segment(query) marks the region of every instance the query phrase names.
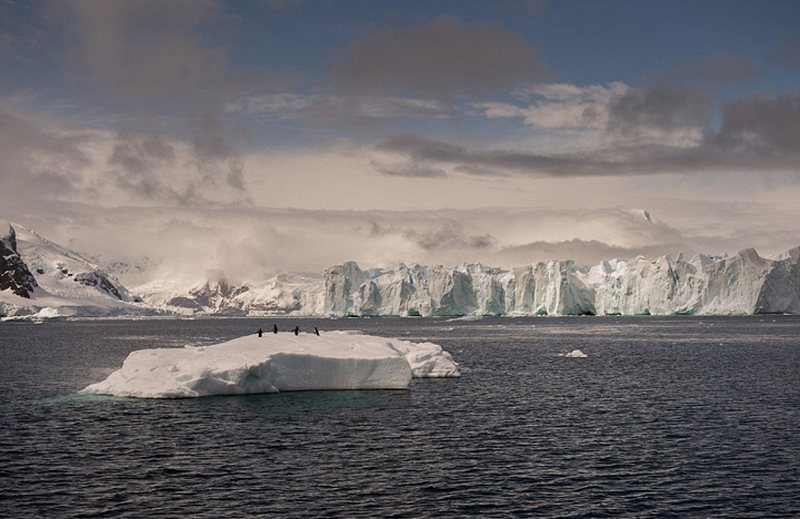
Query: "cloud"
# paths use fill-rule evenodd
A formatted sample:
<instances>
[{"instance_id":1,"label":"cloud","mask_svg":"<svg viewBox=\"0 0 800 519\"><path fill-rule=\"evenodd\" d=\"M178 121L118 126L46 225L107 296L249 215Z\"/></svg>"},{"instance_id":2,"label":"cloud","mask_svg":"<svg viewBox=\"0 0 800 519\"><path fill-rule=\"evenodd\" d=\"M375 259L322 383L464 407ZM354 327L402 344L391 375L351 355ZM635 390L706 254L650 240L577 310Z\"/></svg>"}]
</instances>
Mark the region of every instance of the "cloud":
<instances>
[{"instance_id":1,"label":"cloud","mask_svg":"<svg viewBox=\"0 0 800 519\"><path fill-rule=\"evenodd\" d=\"M683 128L705 127L709 124L712 112L712 105L710 97L698 91L688 88L659 84L654 84L640 88L630 89L612 99L608 108L609 112L608 129L624 133L632 133L644 130L668 131Z\"/></svg>"},{"instance_id":2,"label":"cloud","mask_svg":"<svg viewBox=\"0 0 800 519\"><path fill-rule=\"evenodd\" d=\"M556 260L571 259L580 265L591 266L610 259L629 259L641 256L651 258L667 254L683 253L689 255L699 253L694 247L685 243L670 243L639 247L625 247L613 245L595 240L584 240L576 239L555 242L541 241L507 247L499 251L496 255L513 264L525 264L531 258L537 258L541 260Z\"/></svg>"},{"instance_id":3,"label":"cloud","mask_svg":"<svg viewBox=\"0 0 800 519\"><path fill-rule=\"evenodd\" d=\"M375 151L396 161L404 159L418 167L436 167L451 170L458 168L479 168L483 170L546 177L613 176L667 174L701 174L707 172L787 172L800 173L800 131L796 123L800 118L800 96L791 94L778 97L761 96L739 99L723 103L721 128L715 132L708 126L694 127L708 122L706 99L687 92L659 89L630 90L611 103L608 128L621 134L622 139L608 141L600 148L551 154L502 149L475 149L411 135L390 138L376 145Z\"/></svg>"},{"instance_id":4,"label":"cloud","mask_svg":"<svg viewBox=\"0 0 800 519\"><path fill-rule=\"evenodd\" d=\"M56 198L73 195L76 191L90 188L85 183L81 171L92 163L91 155L87 148L92 136L87 132L68 132L49 127L45 124L38 123L0 109L0 155L2 159L0 166L0 180L3 186L0 190L0 199L6 204L23 203L35 198L42 199Z\"/></svg>"},{"instance_id":5,"label":"cloud","mask_svg":"<svg viewBox=\"0 0 800 519\"><path fill-rule=\"evenodd\" d=\"M797 245L798 219L767 206L750 206L755 218L738 216L742 208L722 208L700 201L695 203L691 221L703 224L691 232L668 225L640 211L630 211L617 208L544 210L526 209L486 209L414 211L337 211L259 208L255 207L126 207L104 208L74 205L69 208L49 206L14 215L12 219L74 249L109 260L119 259L142 264L145 274L133 276L137 280L160 279L190 284L205 278L209 272L222 272L233 281L265 279L278 273L304 271L320 273L325 267L353 259L365 267L392 266L399 262L453 265L465 262L482 262L491 266L513 267L548 259L573 259L582 264L593 264L602 259L643 255L650 257L674 252L733 253L748 246L757 246L762 253L776 253Z\"/></svg>"},{"instance_id":6,"label":"cloud","mask_svg":"<svg viewBox=\"0 0 800 519\"><path fill-rule=\"evenodd\" d=\"M444 170L430 167L427 167L414 162L391 164L382 163L378 161L373 161L372 165L375 170L382 175L397 177L426 178L443 178L448 175Z\"/></svg>"},{"instance_id":7,"label":"cloud","mask_svg":"<svg viewBox=\"0 0 800 519\"><path fill-rule=\"evenodd\" d=\"M192 141L186 142L144 132L123 131L118 133L106 160L106 177L124 194L123 201L140 204L209 205L250 204L251 200L246 190L242 164L237 153L227 146L215 119L196 122L203 127Z\"/></svg>"},{"instance_id":8,"label":"cloud","mask_svg":"<svg viewBox=\"0 0 800 519\"><path fill-rule=\"evenodd\" d=\"M139 108L164 110L165 106L172 112L179 108L210 111L210 104L219 105L224 99L287 85L287 78L255 66L246 70L233 64L228 55L228 48L209 36L209 28L219 32L220 26L228 22L222 5L213 0L129 0L122 2L95 0L68 0L49 4L49 17L58 29L63 32L63 62L66 78L86 92L112 100L133 103Z\"/></svg>"},{"instance_id":9,"label":"cloud","mask_svg":"<svg viewBox=\"0 0 800 519\"><path fill-rule=\"evenodd\" d=\"M728 101L722 104L722 124L720 132L712 139L722 147L733 149L749 149L766 155L783 156L794 159L794 169L800 169L800 99L800 95L787 94L779 97L759 96Z\"/></svg>"},{"instance_id":10,"label":"cloud","mask_svg":"<svg viewBox=\"0 0 800 519\"><path fill-rule=\"evenodd\" d=\"M521 118L526 125L546 129L567 129L598 133L602 132L604 140L645 141L663 143L669 141L678 142L702 137L700 130L710 123L712 112L712 100L698 89L682 85L656 83L642 87L632 87L620 82L614 82L604 85L592 85L582 86L566 83L540 83L516 90L513 94L518 103L491 101L474 102L471 106L487 118Z\"/></svg>"},{"instance_id":11,"label":"cloud","mask_svg":"<svg viewBox=\"0 0 800 519\"><path fill-rule=\"evenodd\" d=\"M522 118L525 124L542 128L556 129L561 128L602 128L607 126L609 118L609 105L613 99L621 97L629 91L629 87L622 83L617 82L606 85L591 85L583 87L571 84L538 84L514 92L514 96L530 104L524 106L496 101L475 102L472 106L482 112L487 118Z\"/></svg>"},{"instance_id":12,"label":"cloud","mask_svg":"<svg viewBox=\"0 0 800 519\"><path fill-rule=\"evenodd\" d=\"M368 228L368 235L372 237L379 236L400 236L412 242L424 251L444 251L450 254L459 254L465 249L471 249L475 250L488 249L496 243L496 238L490 234L471 235L466 233L463 225L453 220L445 220L431 228L385 226L373 219Z\"/></svg>"},{"instance_id":13,"label":"cloud","mask_svg":"<svg viewBox=\"0 0 800 519\"><path fill-rule=\"evenodd\" d=\"M226 103L225 111L250 116L273 116L279 118L292 119L337 117L377 119L393 117L430 117L441 118L453 116L453 109L440 101L389 96L316 94L308 95L297 93L286 92L278 94L272 94L242 97L234 101Z\"/></svg>"},{"instance_id":14,"label":"cloud","mask_svg":"<svg viewBox=\"0 0 800 519\"><path fill-rule=\"evenodd\" d=\"M497 90L508 91L541 75L543 68L537 49L523 38L496 25L481 23L468 23L450 16L442 16L433 20L407 28L374 31L354 41L344 49L333 69L332 83L340 91L363 93L402 94L410 93L433 98L450 98L457 95L473 95Z\"/></svg>"},{"instance_id":15,"label":"cloud","mask_svg":"<svg viewBox=\"0 0 800 519\"><path fill-rule=\"evenodd\" d=\"M177 0L166 2L155 0L137 0L122 2L109 2L97 0L73 0L53 5L52 16L62 18L66 24L68 46L65 55L68 77L104 94L125 100L150 102L180 95L193 97L222 89L232 75L224 49L205 45L201 42L200 30L214 19L215 5L211 0Z\"/></svg>"},{"instance_id":16,"label":"cloud","mask_svg":"<svg viewBox=\"0 0 800 519\"><path fill-rule=\"evenodd\" d=\"M388 139L377 145L375 150L396 157L406 158L410 164L420 165L425 164L432 166L457 168L461 170L474 171L476 167L485 174L493 171L542 176L587 176L619 174L621 163L566 154L560 155L549 155L503 150L473 150L431 139L427 139L410 136L402 136Z\"/></svg>"},{"instance_id":17,"label":"cloud","mask_svg":"<svg viewBox=\"0 0 800 519\"><path fill-rule=\"evenodd\" d=\"M660 74L655 82L668 84L721 85L742 84L754 80L758 74L754 65L747 57L730 54L719 54L706 58L685 62L670 68Z\"/></svg>"},{"instance_id":18,"label":"cloud","mask_svg":"<svg viewBox=\"0 0 800 519\"><path fill-rule=\"evenodd\" d=\"M193 140L188 141L151 133L147 130L99 131L65 129L56 122L27 115L17 115L0 109L0 156L4 157L0 169L0 203L17 206L28 204L36 208L57 200L113 206L132 204L151 206L165 204L214 206L250 203L241 160L237 152L227 144L224 131L216 126L218 120L198 121Z\"/></svg>"},{"instance_id":19,"label":"cloud","mask_svg":"<svg viewBox=\"0 0 800 519\"><path fill-rule=\"evenodd\" d=\"M245 71L230 62L227 51L207 30L228 23L222 4L211 0L133 0L122 2L108 2L100 0L70 0L48 4L48 13L63 47L62 63L67 80L99 105L113 108L121 117L107 118L102 125L117 129L107 161L97 156L97 162L109 166L96 182L102 187L109 183L137 203L248 203L243 164L235 142L239 137L224 120L222 110L225 100L265 91L280 83L274 75L256 67Z\"/></svg>"}]
</instances>

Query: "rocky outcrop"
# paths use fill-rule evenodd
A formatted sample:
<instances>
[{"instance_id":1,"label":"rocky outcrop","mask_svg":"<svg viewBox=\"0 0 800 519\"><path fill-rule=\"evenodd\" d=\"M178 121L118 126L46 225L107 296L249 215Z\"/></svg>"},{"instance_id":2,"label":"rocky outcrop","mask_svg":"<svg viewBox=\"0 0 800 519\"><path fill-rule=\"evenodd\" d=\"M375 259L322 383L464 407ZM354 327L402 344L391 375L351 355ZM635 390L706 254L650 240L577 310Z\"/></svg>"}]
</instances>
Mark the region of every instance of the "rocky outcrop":
<instances>
[{"instance_id":1,"label":"rocky outcrop","mask_svg":"<svg viewBox=\"0 0 800 519\"><path fill-rule=\"evenodd\" d=\"M19 254L17 248L16 233L13 227L9 225L8 232L4 235L0 237L0 291L10 290L15 295L26 298L30 298L33 293L34 289L38 286L36 280Z\"/></svg>"}]
</instances>

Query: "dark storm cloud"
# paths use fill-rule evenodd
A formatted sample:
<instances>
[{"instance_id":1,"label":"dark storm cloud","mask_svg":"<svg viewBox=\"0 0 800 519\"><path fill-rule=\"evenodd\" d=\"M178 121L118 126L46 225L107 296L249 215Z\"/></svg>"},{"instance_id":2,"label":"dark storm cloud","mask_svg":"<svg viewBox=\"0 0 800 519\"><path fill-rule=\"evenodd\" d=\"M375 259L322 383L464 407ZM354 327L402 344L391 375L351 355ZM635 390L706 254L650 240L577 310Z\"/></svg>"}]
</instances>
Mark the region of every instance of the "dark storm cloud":
<instances>
[{"instance_id":1,"label":"dark storm cloud","mask_svg":"<svg viewBox=\"0 0 800 519\"><path fill-rule=\"evenodd\" d=\"M385 141L376 146L377 151L403 157L415 164L434 167L477 168L486 172L494 171L539 176L567 177L588 176L641 175L668 173L697 174L710 171L767 172L800 172L800 96L788 94L777 98L757 97L734 100L723 104L721 128L717 131L706 128L704 136L692 145L649 144L629 145L612 145L586 153L575 152L550 155L507 150L475 150L439 141L411 136L397 137ZM625 133L644 128L667 130L685 121L697 124L707 115L691 115L687 108L695 104L691 96L670 93L663 94L650 92L635 94L609 124L611 129L624 128ZM697 108L704 108L706 103L699 103ZM645 113L637 113L637 106Z\"/></svg>"},{"instance_id":2,"label":"dark storm cloud","mask_svg":"<svg viewBox=\"0 0 800 519\"><path fill-rule=\"evenodd\" d=\"M164 181L160 172L162 168L174 166L175 160L175 152L173 146L160 137L151 135L140 135L123 132L118 136L118 140L108 160L108 165L111 166L110 174L118 186L131 194L151 199L178 199L182 198Z\"/></svg>"},{"instance_id":3,"label":"dark storm cloud","mask_svg":"<svg viewBox=\"0 0 800 519\"><path fill-rule=\"evenodd\" d=\"M115 145L108 163L119 166L132 173L139 173L150 170L162 165L172 165L176 159L173 146L157 136L144 136L140 139L130 138L123 134L120 141Z\"/></svg>"},{"instance_id":4,"label":"dark storm cloud","mask_svg":"<svg viewBox=\"0 0 800 519\"><path fill-rule=\"evenodd\" d=\"M195 137L192 143L193 159L198 170L206 180L222 179L229 186L237 190L244 191L243 164L237 150L230 145L227 138L228 133L219 119L210 114L193 122L192 126L195 128Z\"/></svg>"},{"instance_id":5,"label":"dark storm cloud","mask_svg":"<svg viewBox=\"0 0 800 519\"><path fill-rule=\"evenodd\" d=\"M800 95L787 94L776 98L759 96L724 102L722 106L722 127L715 139L722 146L734 149L750 148L759 150L763 153L788 156L796 159L800 158Z\"/></svg>"},{"instance_id":6,"label":"dark storm cloud","mask_svg":"<svg viewBox=\"0 0 800 519\"><path fill-rule=\"evenodd\" d=\"M197 138L186 146L180 154L176 149L176 144L163 136L139 132L124 131L119 133L107 163L109 167L108 175L118 188L135 199L150 202L184 205L217 205L251 203L245 191L242 165L238 154L225 143L224 133L218 126L215 117L197 121Z\"/></svg>"},{"instance_id":7,"label":"dark storm cloud","mask_svg":"<svg viewBox=\"0 0 800 519\"><path fill-rule=\"evenodd\" d=\"M712 110L712 103L710 97L698 91L686 88L662 84L655 84L640 88L635 88L613 99L609 106L609 129L625 133L636 132L643 129L668 130L679 128L706 126L710 121Z\"/></svg>"},{"instance_id":8,"label":"dark storm cloud","mask_svg":"<svg viewBox=\"0 0 800 519\"><path fill-rule=\"evenodd\" d=\"M466 234L462 226L454 222L449 222L436 229L424 232L413 229L409 229L404 232L405 236L427 251L441 249L447 250L454 249L485 249L490 247L495 244L496 240L494 237L488 234L478 235L472 235Z\"/></svg>"},{"instance_id":9,"label":"dark storm cloud","mask_svg":"<svg viewBox=\"0 0 800 519\"><path fill-rule=\"evenodd\" d=\"M467 234L464 228L460 223L450 220L445 220L437 225L415 226L416 227L387 226L373 220L367 229L367 234L372 237L385 236L401 236L410 241L425 251L475 249L473 250L487 249L493 246L497 241L495 237L489 234L473 235Z\"/></svg>"},{"instance_id":10,"label":"dark storm cloud","mask_svg":"<svg viewBox=\"0 0 800 519\"><path fill-rule=\"evenodd\" d=\"M584 176L608 174L612 164L584 157L565 155L544 155L502 150L468 150L467 148L429 139L407 136L388 139L377 146L377 150L407 157L416 164L449 165L462 170L475 171L476 169L484 173L510 171L521 173L538 174L544 176Z\"/></svg>"},{"instance_id":11,"label":"dark storm cloud","mask_svg":"<svg viewBox=\"0 0 800 519\"><path fill-rule=\"evenodd\" d=\"M450 16L443 16L434 20L405 29L392 29L372 32L356 40L345 48L334 68L333 81L337 88L350 92L411 93L434 97L445 97L461 94L471 95L498 89L506 91L541 74L542 66L537 49L523 38L496 25L481 23L471 24Z\"/></svg>"}]
</instances>

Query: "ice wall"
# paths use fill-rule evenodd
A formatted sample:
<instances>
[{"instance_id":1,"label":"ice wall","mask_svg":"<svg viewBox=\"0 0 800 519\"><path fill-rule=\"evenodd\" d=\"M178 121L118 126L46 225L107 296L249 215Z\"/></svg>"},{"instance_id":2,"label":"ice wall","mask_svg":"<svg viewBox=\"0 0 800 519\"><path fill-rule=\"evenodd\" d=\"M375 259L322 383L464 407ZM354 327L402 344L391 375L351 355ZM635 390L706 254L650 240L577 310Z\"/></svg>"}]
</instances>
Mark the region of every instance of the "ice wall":
<instances>
[{"instance_id":1,"label":"ice wall","mask_svg":"<svg viewBox=\"0 0 800 519\"><path fill-rule=\"evenodd\" d=\"M324 314L336 316L351 315L375 316L544 315L657 315L690 314L736 315L762 313L800 313L800 246L774 259L761 258L752 248L730 257L695 256L688 260L668 255L651 260L640 257L628 261L618 260L605 261L589 269L578 267L571 261L551 261L535 263L512 270L498 269L479 264L463 264L455 267L402 265L389 269L364 271L351 263L330 268L326 273Z\"/></svg>"}]
</instances>

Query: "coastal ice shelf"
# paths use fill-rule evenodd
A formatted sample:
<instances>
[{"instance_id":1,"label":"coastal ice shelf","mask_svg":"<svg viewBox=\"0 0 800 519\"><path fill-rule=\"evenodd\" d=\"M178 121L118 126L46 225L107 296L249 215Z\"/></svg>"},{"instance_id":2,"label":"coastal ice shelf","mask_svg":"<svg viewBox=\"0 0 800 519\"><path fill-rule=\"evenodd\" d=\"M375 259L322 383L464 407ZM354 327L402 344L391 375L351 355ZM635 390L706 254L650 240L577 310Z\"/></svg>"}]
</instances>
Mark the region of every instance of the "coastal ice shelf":
<instances>
[{"instance_id":1,"label":"coastal ice shelf","mask_svg":"<svg viewBox=\"0 0 800 519\"><path fill-rule=\"evenodd\" d=\"M413 378L442 377L459 377L460 371L452 356L438 345L428 342L418 343L345 332L327 332L320 336L302 333L297 336L289 334L266 334L262 337L247 336L215 345L196 347L145 349L131 352L120 369L112 373L106 380L86 387L82 392L127 397L154 398L181 398L217 395L234 395L309 390L406 389Z\"/></svg>"}]
</instances>

